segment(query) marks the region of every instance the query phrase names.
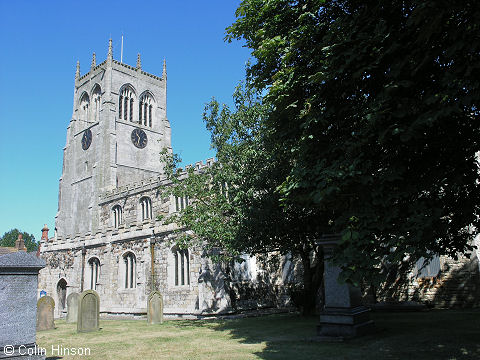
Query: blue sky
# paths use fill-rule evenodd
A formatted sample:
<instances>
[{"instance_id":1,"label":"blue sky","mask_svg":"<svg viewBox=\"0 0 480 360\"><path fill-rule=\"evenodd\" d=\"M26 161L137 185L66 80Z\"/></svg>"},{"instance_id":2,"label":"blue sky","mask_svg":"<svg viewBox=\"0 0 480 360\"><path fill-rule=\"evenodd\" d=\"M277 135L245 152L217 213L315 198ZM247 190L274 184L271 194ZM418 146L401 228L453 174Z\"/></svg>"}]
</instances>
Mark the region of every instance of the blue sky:
<instances>
[{"instance_id":1,"label":"blue sky","mask_svg":"<svg viewBox=\"0 0 480 360\"><path fill-rule=\"evenodd\" d=\"M53 233L62 163L62 150L65 145L67 126L72 116L74 81L76 61L80 61L82 75L89 70L93 51L99 64L106 58L109 38L113 38L114 58L119 60L122 32L124 36L123 62L135 66L137 53L141 52L142 70L161 76L163 58L167 61L168 84L167 113L172 129L172 148L187 164L214 156L210 148L210 138L202 119L203 106L214 96L222 102L231 104L231 95L237 83L244 78L246 64L250 53L240 42L224 43L225 28L235 20L235 10L240 1L213 0L209 1L153 1L149 2L103 1L14 1L0 0L0 128L0 235L14 227L33 234L39 240L42 226L46 223Z\"/></svg>"}]
</instances>

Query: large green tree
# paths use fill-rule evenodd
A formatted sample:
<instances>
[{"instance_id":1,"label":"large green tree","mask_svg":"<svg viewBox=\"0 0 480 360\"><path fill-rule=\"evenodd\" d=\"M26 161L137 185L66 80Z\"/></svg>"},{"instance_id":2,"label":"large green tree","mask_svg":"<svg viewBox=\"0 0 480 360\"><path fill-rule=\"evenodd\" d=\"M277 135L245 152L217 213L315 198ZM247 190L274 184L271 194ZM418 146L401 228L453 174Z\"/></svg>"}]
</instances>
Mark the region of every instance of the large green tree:
<instances>
[{"instance_id":1,"label":"large green tree","mask_svg":"<svg viewBox=\"0 0 480 360\"><path fill-rule=\"evenodd\" d=\"M38 247L38 243L37 243L33 234L29 234L26 232L22 232L17 229L13 229L4 233L0 238L0 246L7 247L14 247L19 234L23 234L23 239L28 252L35 251Z\"/></svg>"},{"instance_id":2,"label":"large green tree","mask_svg":"<svg viewBox=\"0 0 480 360\"><path fill-rule=\"evenodd\" d=\"M335 260L344 267L343 278L355 282L365 277L379 281L385 277L381 264L413 263L421 256L427 257L434 253L455 256L470 249L471 225L478 226L479 205L478 164L475 155L479 150L480 62L480 3L476 1L443 0L433 1L409 0L374 1L364 0L325 1L319 0L243 0L236 12L237 20L227 31L227 40L244 39L255 60L248 70L248 77L265 96L265 101L271 108L266 121L267 135L284 151L289 148L290 165L279 188L282 202L295 207L312 209L331 221L332 231L343 235Z\"/></svg>"},{"instance_id":3,"label":"large green tree","mask_svg":"<svg viewBox=\"0 0 480 360\"><path fill-rule=\"evenodd\" d=\"M206 106L204 117L207 128L211 133L212 146L216 153L217 160L210 166L197 171L191 168L187 174L175 172L175 157L168 157L167 173L174 184L168 190L178 197L188 197L191 205L171 217L169 221L182 225L191 231L178 239L183 246L200 245L225 260L239 260L238 256L245 253L252 254L263 254L272 253L289 254L296 258L301 259L303 267L303 286L296 298L304 313L309 313L315 309L315 297L321 284L323 263L317 260L321 255L314 242L322 232L322 227L329 227L321 219L315 208L307 208L291 203L283 205L280 200L281 194L276 190L291 167L288 155L265 135L269 131L264 126L264 119L270 110L268 105L263 104L259 95L251 86L239 86L233 95L234 105L232 109L213 100Z\"/></svg>"}]
</instances>

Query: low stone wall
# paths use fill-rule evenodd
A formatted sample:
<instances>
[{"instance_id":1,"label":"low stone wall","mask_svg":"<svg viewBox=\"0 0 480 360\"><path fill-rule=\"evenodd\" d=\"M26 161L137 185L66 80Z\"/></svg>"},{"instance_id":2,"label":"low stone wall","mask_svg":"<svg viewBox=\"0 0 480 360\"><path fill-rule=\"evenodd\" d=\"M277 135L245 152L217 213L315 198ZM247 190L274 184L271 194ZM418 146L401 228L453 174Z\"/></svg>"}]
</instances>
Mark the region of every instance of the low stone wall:
<instances>
[{"instance_id":1,"label":"low stone wall","mask_svg":"<svg viewBox=\"0 0 480 360\"><path fill-rule=\"evenodd\" d=\"M409 295L412 299L434 305L434 306L447 308L456 307L480 307L480 276L478 259L474 254L470 258L464 257L456 260L445 258L440 273L435 277L417 278L409 289Z\"/></svg>"},{"instance_id":2,"label":"low stone wall","mask_svg":"<svg viewBox=\"0 0 480 360\"><path fill-rule=\"evenodd\" d=\"M253 309L274 307L277 308L286 308L292 306L288 292L287 287L283 286L269 284L261 282L257 283L247 282L235 282L231 284L230 296L232 304L232 308L237 311Z\"/></svg>"},{"instance_id":3,"label":"low stone wall","mask_svg":"<svg viewBox=\"0 0 480 360\"><path fill-rule=\"evenodd\" d=\"M454 259L444 256L440 256L440 270L436 276L424 276L418 277L413 272L402 278L398 277L385 283L378 289L376 289L376 301L415 301L439 308L465 308L480 307L480 276L479 261L475 252ZM366 290L366 300L369 304L373 302L373 297L370 291Z\"/></svg>"}]
</instances>

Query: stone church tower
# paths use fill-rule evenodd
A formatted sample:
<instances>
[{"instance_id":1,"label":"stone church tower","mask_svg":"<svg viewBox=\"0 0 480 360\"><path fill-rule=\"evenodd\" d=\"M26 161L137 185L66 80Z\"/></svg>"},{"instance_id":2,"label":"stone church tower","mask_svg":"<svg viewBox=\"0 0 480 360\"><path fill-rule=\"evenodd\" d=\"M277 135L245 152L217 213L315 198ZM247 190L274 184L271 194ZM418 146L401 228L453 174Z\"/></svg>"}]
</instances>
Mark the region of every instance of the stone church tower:
<instances>
[{"instance_id":1,"label":"stone church tower","mask_svg":"<svg viewBox=\"0 0 480 360\"><path fill-rule=\"evenodd\" d=\"M56 228L58 236L73 236L77 234L94 233L100 226L100 216L99 197L102 193L118 188L127 184L160 175L162 171L159 154L163 147L171 150L171 135L170 126L166 113L166 93L167 89L166 66L164 60L162 78L142 71L139 53L135 68L119 62L113 59L112 44L110 39L107 60L97 65L94 53L90 70L87 74L80 76L80 66L77 62L72 120L67 129L67 138L64 150L62 175L60 179L58 211L56 218Z\"/></svg>"}]
</instances>

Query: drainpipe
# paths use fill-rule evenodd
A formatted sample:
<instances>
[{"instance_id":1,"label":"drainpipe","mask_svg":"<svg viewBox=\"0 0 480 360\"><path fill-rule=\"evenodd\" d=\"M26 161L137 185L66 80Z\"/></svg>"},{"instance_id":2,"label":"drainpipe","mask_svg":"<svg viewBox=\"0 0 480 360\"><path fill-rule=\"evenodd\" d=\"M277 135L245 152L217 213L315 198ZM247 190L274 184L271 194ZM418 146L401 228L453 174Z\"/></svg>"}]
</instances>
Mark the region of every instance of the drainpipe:
<instances>
[{"instance_id":1,"label":"drainpipe","mask_svg":"<svg viewBox=\"0 0 480 360\"><path fill-rule=\"evenodd\" d=\"M85 265L86 249L84 245L82 248L82 260L81 277L81 292L83 292L84 286L84 279Z\"/></svg>"},{"instance_id":2,"label":"drainpipe","mask_svg":"<svg viewBox=\"0 0 480 360\"><path fill-rule=\"evenodd\" d=\"M155 245L155 234L153 229L152 231L152 236L150 240L150 244L151 260L151 290L152 292L155 291L155 277L154 262L155 256L154 258L155 253L155 249L154 251Z\"/></svg>"}]
</instances>

